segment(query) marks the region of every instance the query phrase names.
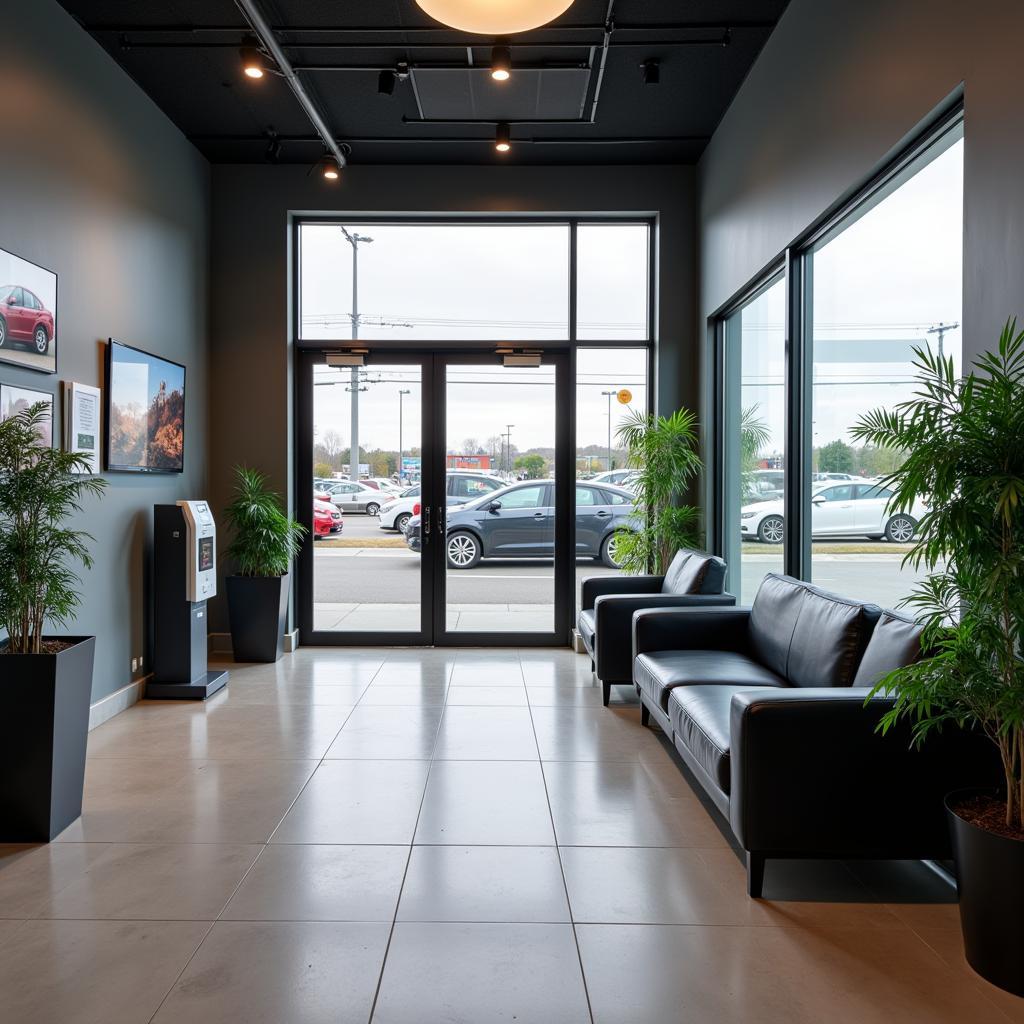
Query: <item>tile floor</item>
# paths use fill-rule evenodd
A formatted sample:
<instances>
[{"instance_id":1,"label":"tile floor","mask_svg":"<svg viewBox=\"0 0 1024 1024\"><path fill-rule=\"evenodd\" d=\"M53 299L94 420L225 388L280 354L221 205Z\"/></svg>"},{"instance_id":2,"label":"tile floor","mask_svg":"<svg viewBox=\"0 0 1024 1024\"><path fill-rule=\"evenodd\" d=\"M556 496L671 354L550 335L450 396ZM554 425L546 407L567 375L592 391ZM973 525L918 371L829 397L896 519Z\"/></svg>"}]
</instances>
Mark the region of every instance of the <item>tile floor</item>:
<instances>
[{"instance_id":1,"label":"tile floor","mask_svg":"<svg viewBox=\"0 0 1024 1024\"><path fill-rule=\"evenodd\" d=\"M567 651L305 650L273 666L232 667L230 687L206 705L143 702L91 734L84 815L49 847L0 847L0 1019L6 1024L99 1024L375 1022L379 1024L563 1024L716 1024L720 1022L1024 1022L1024 1003L973 976L963 961L952 894L921 864L770 863L764 902L746 898L743 867L715 816L695 794L657 731L641 729L635 703L603 709L586 660Z\"/></svg>"}]
</instances>

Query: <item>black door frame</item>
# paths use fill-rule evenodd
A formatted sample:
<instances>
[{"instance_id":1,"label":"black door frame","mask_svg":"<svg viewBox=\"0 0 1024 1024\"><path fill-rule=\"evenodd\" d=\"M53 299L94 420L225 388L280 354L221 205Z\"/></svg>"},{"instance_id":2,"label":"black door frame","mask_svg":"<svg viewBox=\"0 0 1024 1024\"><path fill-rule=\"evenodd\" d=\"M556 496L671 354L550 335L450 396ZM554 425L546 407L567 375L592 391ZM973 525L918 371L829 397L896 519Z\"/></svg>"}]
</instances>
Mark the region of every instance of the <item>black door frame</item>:
<instances>
[{"instance_id":1,"label":"black door frame","mask_svg":"<svg viewBox=\"0 0 1024 1024\"><path fill-rule=\"evenodd\" d=\"M311 528L297 558L297 572L300 643L304 645L329 646L407 645L414 646L567 646L570 641L575 591L574 523L571 489L574 477L572 439L575 414L575 352L566 345L542 348L541 363L555 366L555 496L554 623L550 633L500 632L447 632L446 570L443 543L438 543L437 517L446 508L446 431L447 367L451 365L501 365L502 356L495 352L493 341L476 346L428 351L418 348L395 349L393 342L381 347L367 345L366 365L420 365L421 371L422 449L421 504L432 509L432 532L423 531L423 552L420 562L420 630L416 632L376 631L326 631L314 629L314 541L311 529L313 486L314 366L325 364L328 353L346 350L339 345L297 351L295 490L299 521Z\"/></svg>"}]
</instances>

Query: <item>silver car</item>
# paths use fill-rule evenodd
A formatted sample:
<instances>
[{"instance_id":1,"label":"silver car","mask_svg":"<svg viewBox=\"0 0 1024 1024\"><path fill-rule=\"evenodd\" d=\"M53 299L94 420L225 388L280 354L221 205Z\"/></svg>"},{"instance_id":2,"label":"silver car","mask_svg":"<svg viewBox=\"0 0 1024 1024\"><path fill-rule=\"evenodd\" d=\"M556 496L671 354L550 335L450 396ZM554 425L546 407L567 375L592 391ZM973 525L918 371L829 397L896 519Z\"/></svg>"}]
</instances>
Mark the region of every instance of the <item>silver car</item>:
<instances>
[{"instance_id":1,"label":"silver car","mask_svg":"<svg viewBox=\"0 0 1024 1024\"><path fill-rule=\"evenodd\" d=\"M326 488L329 500L344 512L361 512L371 516L377 516L383 503L390 498L385 492L351 481L340 481Z\"/></svg>"}]
</instances>

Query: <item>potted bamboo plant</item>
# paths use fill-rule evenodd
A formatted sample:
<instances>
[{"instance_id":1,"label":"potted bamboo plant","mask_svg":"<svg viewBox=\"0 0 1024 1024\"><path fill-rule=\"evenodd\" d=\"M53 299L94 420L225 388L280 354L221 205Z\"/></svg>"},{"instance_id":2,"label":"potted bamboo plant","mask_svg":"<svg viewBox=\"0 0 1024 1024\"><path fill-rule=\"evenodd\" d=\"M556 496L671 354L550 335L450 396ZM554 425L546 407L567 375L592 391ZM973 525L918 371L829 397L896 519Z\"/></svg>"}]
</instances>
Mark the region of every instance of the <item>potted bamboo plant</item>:
<instances>
[{"instance_id":1,"label":"potted bamboo plant","mask_svg":"<svg viewBox=\"0 0 1024 1024\"><path fill-rule=\"evenodd\" d=\"M968 963L991 983L1024 996L1024 650L1024 335L1011 320L1002 331L997 350L978 358L971 373L957 378L951 359L918 351L918 387L914 398L889 411L877 410L862 419L852 434L860 440L902 452L906 460L885 482L894 489L893 507L906 512L920 498L929 506L906 562L927 572L906 603L924 625L924 648L930 655L881 679L876 690L890 692L896 700L878 727L884 732L900 719L909 719L917 743L946 726L981 730L997 748L1005 782L999 791L963 790L949 794L946 804L956 862L962 929Z\"/></svg>"},{"instance_id":2,"label":"potted bamboo plant","mask_svg":"<svg viewBox=\"0 0 1024 1024\"><path fill-rule=\"evenodd\" d=\"M236 485L233 499L225 511L226 521L234 537L226 552L237 573L227 577L226 584L234 660L241 662L275 662L283 652L283 638L287 623L291 563L307 530L285 514L280 496L268 489L265 476L254 469L235 467Z\"/></svg>"},{"instance_id":3,"label":"potted bamboo plant","mask_svg":"<svg viewBox=\"0 0 1024 1024\"><path fill-rule=\"evenodd\" d=\"M41 431L51 414L47 403L38 403L0 423L0 623L7 637L0 640L0 689L5 699L0 721L0 842L49 841L81 815L95 638L51 633L49 627L67 627L80 601L74 563L92 566L88 534L68 528L67 521L80 510L83 497L101 494L106 481L91 475L88 458L52 447L41 439Z\"/></svg>"},{"instance_id":4,"label":"potted bamboo plant","mask_svg":"<svg viewBox=\"0 0 1024 1024\"><path fill-rule=\"evenodd\" d=\"M636 480L630 485L636 496L636 511L628 522L628 527L609 540L609 560L629 574L664 573L678 549L699 546L701 534L699 509L679 502L702 469L696 418L689 410L680 409L668 416L658 416L633 410L618 427L617 438L627 451L627 464L636 470Z\"/></svg>"}]
</instances>

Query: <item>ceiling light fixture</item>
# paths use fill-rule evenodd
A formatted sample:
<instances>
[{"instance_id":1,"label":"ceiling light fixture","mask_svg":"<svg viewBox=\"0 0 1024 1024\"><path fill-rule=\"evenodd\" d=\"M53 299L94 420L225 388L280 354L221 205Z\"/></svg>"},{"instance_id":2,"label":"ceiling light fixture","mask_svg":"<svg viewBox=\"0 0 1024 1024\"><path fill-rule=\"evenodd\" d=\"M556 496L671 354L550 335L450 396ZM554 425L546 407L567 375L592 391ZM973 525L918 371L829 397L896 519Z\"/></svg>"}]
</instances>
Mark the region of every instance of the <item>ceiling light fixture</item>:
<instances>
[{"instance_id":1,"label":"ceiling light fixture","mask_svg":"<svg viewBox=\"0 0 1024 1024\"><path fill-rule=\"evenodd\" d=\"M546 24L565 12L572 4L574 0L416 0L419 7L432 18L455 29L476 34L500 36L531 30Z\"/></svg>"},{"instance_id":2,"label":"ceiling light fixture","mask_svg":"<svg viewBox=\"0 0 1024 1024\"><path fill-rule=\"evenodd\" d=\"M509 152L511 148L510 131L510 126L506 123L499 123L496 130L495 147L496 151L500 153L505 153Z\"/></svg>"},{"instance_id":3,"label":"ceiling light fixture","mask_svg":"<svg viewBox=\"0 0 1024 1024\"><path fill-rule=\"evenodd\" d=\"M340 175L340 166L337 160L331 155L326 155L321 161L321 172L323 177L330 181L335 181L339 179Z\"/></svg>"},{"instance_id":4,"label":"ceiling light fixture","mask_svg":"<svg viewBox=\"0 0 1024 1024\"><path fill-rule=\"evenodd\" d=\"M508 45L496 45L492 48L491 61L491 76L493 80L500 82L507 81L511 76L511 54Z\"/></svg>"},{"instance_id":5,"label":"ceiling light fixture","mask_svg":"<svg viewBox=\"0 0 1024 1024\"><path fill-rule=\"evenodd\" d=\"M650 58L643 61L640 67L642 79L645 85L656 85L660 83L660 63L658 59Z\"/></svg>"},{"instance_id":6,"label":"ceiling light fixture","mask_svg":"<svg viewBox=\"0 0 1024 1024\"><path fill-rule=\"evenodd\" d=\"M239 51L243 72L248 78L257 80L265 76L264 56L258 47L258 40L253 36L246 36Z\"/></svg>"},{"instance_id":7,"label":"ceiling light fixture","mask_svg":"<svg viewBox=\"0 0 1024 1024\"><path fill-rule=\"evenodd\" d=\"M378 78L378 94L388 96L393 96L397 81L397 76L394 71L385 69L380 71Z\"/></svg>"}]
</instances>

